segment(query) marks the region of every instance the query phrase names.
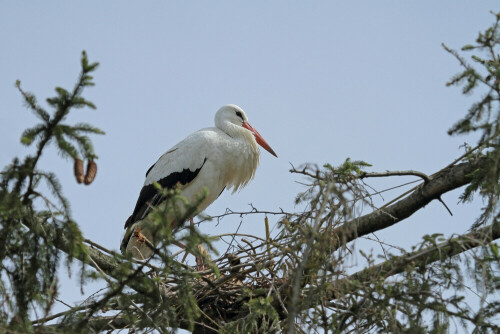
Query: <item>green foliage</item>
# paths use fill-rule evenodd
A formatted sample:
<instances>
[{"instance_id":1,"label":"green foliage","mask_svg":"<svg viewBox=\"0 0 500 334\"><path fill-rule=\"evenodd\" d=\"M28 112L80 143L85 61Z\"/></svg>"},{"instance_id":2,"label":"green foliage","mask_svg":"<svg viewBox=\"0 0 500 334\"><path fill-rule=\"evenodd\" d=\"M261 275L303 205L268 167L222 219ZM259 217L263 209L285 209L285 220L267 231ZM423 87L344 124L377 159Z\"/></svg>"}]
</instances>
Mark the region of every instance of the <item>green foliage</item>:
<instances>
[{"instance_id":1,"label":"green foliage","mask_svg":"<svg viewBox=\"0 0 500 334\"><path fill-rule=\"evenodd\" d=\"M233 322L227 324L221 328L220 327L219 333L224 334L230 334L263 333L273 333L280 330L279 320L279 316L278 314L272 305L272 299L268 297L268 298L259 297L248 301L244 306L242 311L248 314L246 316Z\"/></svg>"},{"instance_id":2,"label":"green foliage","mask_svg":"<svg viewBox=\"0 0 500 334\"><path fill-rule=\"evenodd\" d=\"M500 330L497 324L500 301L488 297L498 295L500 284L500 253L498 245L490 241L500 235L498 204L500 101L499 14L495 24L479 35L476 44L463 46L463 52L485 52L485 56L472 55L471 59L479 69L471 66L455 51L446 49L458 58L464 70L449 81L449 85L461 85L464 95L483 89L486 93L451 130L449 134L464 134L479 131L482 137L475 148L466 147L465 162L481 161L462 197L464 202L477 192L487 200L478 224L491 224L466 235L446 239L440 234L427 235L409 252L396 253L385 250L380 258L365 250L356 251L351 242L359 236L360 217L366 207L373 209L370 219L386 215L385 207L376 208L364 180L371 174L363 170L371 164L347 158L338 168L326 163L321 169L311 164L291 171L307 177L307 190L297 196L296 202L304 207L302 212L284 214L274 234L265 217L266 239L255 237L256 243L233 234L230 246L237 250L212 261L199 245L216 254L212 244L214 239L202 234L193 226L184 227L182 223L197 213L197 207L208 194L201 194L195 203L189 203L181 195L180 189L164 189L158 184L154 184L163 201L155 207L141 223L152 231L153 240L148 244L154 255L142 261L135 261L129 254L121 255L85 240L71 216L70 206L54 173L37 169L39 159L52 142L63 157L93 159L97 158L89 134L104 134L100 129L86 123L72 124L63 123L72 108L95 108L94 104L82 97L83 88L93 85L91 73L98 67L97 63L90 64L84 52L81 59L82 71L73 90L56 87L56 96L48 99L49 111L39 105L34 95L21 89L20 82L16 83L26 105L41 122L23 132L20 143L35 148L35 152L22 159L16 158L1 172L0 185L0 329L13 332L100 332L113 326L146 332L153 330L163 333L181 328L196 332L248 333L299 332L364 333L371 332L398 333L448 333L455 323L473 328L477 333L494 333ZM58 294L58 270L64 251L68 270L75 259L80 260L80 284L93 280L107 285L100 293L90 296L83 304L57 316L57 325L33 321L33 312L38 320L50 314ZM183 243L186 252L204 258L208 268L200 271L177 260L171 246L178 242ZM474 280L481 304L475 310L466 301L466 279ZM358 272L352 272L351 261L357 252L368 265ZM422 196L422 189L432 181L432 175L409 196ZM41 182L46 183L51 194L42 194ZM375 226L363 236L382 227Z\"/></svg>"},{"instance_id":3,"label":"green foliage","mask_svg":"<svg viewBox=\"0 0 500 334\"><path fill-rule=\"evenodd\" d=\"M462 67L463 71L455 75L446 85L451 86L462 86L462 94L471 94L478 89L482 94L481 99L472 105L464 118L460 120L447 132L451 135L464 134L475 132L481 133L477 153L469 155L468 159L477 158L486 155L488 163L474 172L474 180L465 190L461 198L464 202L470 200L477 191L488 203L472 228L476 228L489 222L500 213L499 204L500 190L499 186L500 170L500 49L500 13L493 13L496 19L494 23L483 32L479 33L475 44L464 45L462 52L478 52L470 56L473 66L458 52L443 45L446 50L456 57Z\"/></svg>"},{"instance_id":4,"label":"green foliage","mask_svg":"<svg viewBox=\"0 0 500 334\"><path fill-rule=\"evenodd\" d=\"M31 311L49 313L58 293L58 280L57 271L61 258L61 251L53 244L64 235L68 246L68 254L66 258L68 268L73 259L85 251L82 245L83 238L77 225L71 218L70 205L62 193L62 189L55 173L39 170L37 164L50 142L54 142L63 156L77 157L78 153L75 144L80 148L80 153L87 158L96 158L91 142L85 133L104 134L101 130L86 124L69 125L61 123L73 108L91 107L95 109L94 105L80 96L84 88L93 85L92 78L89 74L97 68L97 63L89 64L84 51L81 58L82 71L73 90L70 92L60 87L56 88L56 96L46 100L52 110L48 111L39 105L34 94L22 90L20 80L15 83L23 97L26 105L42 122L24 131L21 137L21 143L27 146L36 145L36 151L22 160L17 158L0 173L0 258L2 279L0 285L0 327L12 330L27 331L34 330L28 318ZM53 196L43 195L39 189L41 181L45 182Z\"/></svg>"},{"instance_id":5,"label":"green foliage","mask_svg":"<svg viewBox=\"0 0 500 334\"><path fill-rule=\"evenodd\" d=\"M345 201L344 194L351 192L357 199L366 198L367 193L359 182L359 178L363 173L363 168L371 166L369 163L362 161L353 161L349 158L347 158L339 167L334 167L330 164L324 164L323 170L313 165L306 165L300 170L293 168L291 172L308 176L313 180L313 184L303 193L299 193L295 201L297 204L317 198L311 204L317 203L317 199L328 189L327 193L334 199L339 202ZM337 207L341 204L337 203L332 206Z\"/></svg>"},{"instance_id":6,"label":"green foliage","mask_svg":"<svg viewBox=\"0 0 500 334\"><path fill-rule=\"evenodd\" d=\"M372 165L366 162L360 160L352 161L348 157L343 164L339 167L335 168L329 164L326 164L323 166L328 173L329 171L329 178L336 181L338 183L344 183L354 179L362 175L364 167L371 167Z\"/></svg>"},{"instance_id":7,"label":"green foliage","mask_svg":"<svg viewBox=\"0 0 500 334\"><path fill-rule=\"evenodd\" d=\"M95 110L95 105L82 96L84 88L94 85L91 74L97 67L98 63L89 63L84 51L81 60L82 71L73 90L56 87L56 96L47 99L50 112L39 104L34 94L23 91L19 80L15 83L24 98L25 105L42 121L22 133L21 141L23 145L36 147L35 153L22 159L15 158L2 172L0 183L0 254L2 279L0 283L0 329L23 332L37 331L30 320L30 313L37 312L42 318L50 313L58 294L58 270L64 250L69 273L73 259L77 258L81 261L80 276L81 287L88 280L104 281L107 287L102 294L89 298L87 307L74 309L62 316L58 324L51 329L55 332L87 332L93 318L106 309L121 309L121 315L140 328L151 327L164 332L179 326L194 328L195 321L200 315L193 287L201 278L192 268L175 260L169 247L173 241L173 231L170 227L174 221L184 221L196 213L196 208L206 195L202 194L196 203L189 203L181 196L179 189L158 189L159 194L166 199L161 206L155 207L144 221L151 226L158 241L154 246L154 255L146 261L136 263L127 255L123 256L113 253L106 265L113 270L112 279L100 269L96 271L87 271L85 263L96 264L89 256L89 250L78 226L71 218L70 206L63 194L61 186L54 172L38 170L38 161L52 142L63 157L75 159L82 157L91 160L97 159L89 134L105 134L99 129L87 123L65 124L65 119L71 110L87 107ZM192 225L188 232L178 240L186 245L186 251L204 258L219 278L217 269L197 246L202 244L214 253L210 238L199 233ZM166 281L175 285L176 299L162 297ZM51 194L43 194L39 188L42 181L46 184ZM140 293L133 294L125 293L128 286L135 287ZM155 269L152 275L146 274L146 269Z\"/></svg>"},{"instance_id":8,"label":"green foliage","mask_svg":"<svg viewBox=\"0 0 500 334\"><path fill-rule=\"evenodd\" d=\"M33 94L22 90L20 81L16 81L16 86L23 96L25 101L26 106L38 116L43 122L24 131L21 137L21 143L25 145L29 146L38 140L38 147L40 151L50 140L55 140L60 153L64 156L75 158L79 158L78 151L75 146L79 147L81 155L86 158L92 160L97 158L90 140L85 134L105 134L102 130L85 123L77 124L73 126L61 123L68 114L72 108L81 108L88 107L92 109L96 109L95 105L91 102L86 100L80 95L84 88L95 84L92 81L93 77L88 74L92 72L98 67L98 63L89 64L85 52L83 52L81 60L82 72L73 90L70 92L63 88L59 87L55 89L57 96L46 99L47 103L54 109L52 115L40 106Z\"/></svg>"}]
</instances>

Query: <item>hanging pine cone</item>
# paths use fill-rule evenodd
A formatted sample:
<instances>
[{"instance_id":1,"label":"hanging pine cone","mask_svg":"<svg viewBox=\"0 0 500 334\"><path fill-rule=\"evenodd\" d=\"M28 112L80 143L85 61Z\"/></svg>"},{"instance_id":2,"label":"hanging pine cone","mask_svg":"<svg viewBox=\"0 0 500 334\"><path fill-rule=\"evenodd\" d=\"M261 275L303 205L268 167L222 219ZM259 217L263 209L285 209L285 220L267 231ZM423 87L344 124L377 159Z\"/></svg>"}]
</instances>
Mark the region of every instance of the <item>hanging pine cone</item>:
<instances>
[{"instance_id":1,"label":"hanging pine cone","mask_svg":"<svg viewBox=\"0 0 500 334\"><path fill-rule=\"evenodd\" d=\"M84 181L85 185L89 185L92 183L96 176L97 170L97 165L93 160L89 160L87 165L87 169Z\"/></svg>"},{"instance_id":2,"label":"hanging pine cone","mask_svg":"<svg viewBox=\"0 0 500 334\"><path fill-rule=\"evenodd\" d=\"M83 161L80 159L76 158L74 161L74 175L78 184L81 184L84 180L84 172Z\"/></svg>"}]
</instances>

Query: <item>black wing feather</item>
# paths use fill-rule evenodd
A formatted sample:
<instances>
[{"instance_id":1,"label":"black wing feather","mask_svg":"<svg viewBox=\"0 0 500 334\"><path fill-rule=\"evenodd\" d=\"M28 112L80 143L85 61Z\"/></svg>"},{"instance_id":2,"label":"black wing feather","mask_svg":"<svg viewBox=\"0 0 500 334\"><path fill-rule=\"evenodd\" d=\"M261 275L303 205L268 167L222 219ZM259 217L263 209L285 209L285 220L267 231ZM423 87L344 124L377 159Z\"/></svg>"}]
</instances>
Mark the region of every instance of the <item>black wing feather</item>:
<instances>
[{"instance_id":1,"label":"black wing feather","mask_svg":"<svg viewBox=\"0 0 500 334\"><path fill-rule=\"evenodd\" d=\"M125 229L127 228L137 221L143 219L149 212L150 207L160 204L165 199L159 195L157 190L153 184L142 187L141 191L134 210L131 216L127 220L125 224ZM157 181L164 189L171 189L179 183L183 185L187 184L193 181L199 173L206 162L207 158L205 158L201 166L194 171L188 169L184 169L180 172L174 172L167 176ZM154 164L148 171L147 174L153 168Z\"/></svg>"}]
</instances>

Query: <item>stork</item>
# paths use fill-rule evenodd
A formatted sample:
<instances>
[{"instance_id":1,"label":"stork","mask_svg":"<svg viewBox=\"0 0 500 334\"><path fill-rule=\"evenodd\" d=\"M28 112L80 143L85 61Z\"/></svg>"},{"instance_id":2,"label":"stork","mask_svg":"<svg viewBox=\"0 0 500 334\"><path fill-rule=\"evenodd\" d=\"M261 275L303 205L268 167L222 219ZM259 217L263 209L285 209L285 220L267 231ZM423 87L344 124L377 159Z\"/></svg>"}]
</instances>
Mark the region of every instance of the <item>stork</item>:
<instances>
[{"instance_id":1,"label":"stork","mask_svg":"<svg viewBox=\"0 0 500 334\"><path fill-rule=\"evenodd\" d=\"M153 232L142 222L151 210L165 200L164 196L159 193L154 185L155 181L165 189L180 187L181 195L191 203L195 202L205 189L209 191L197 208L197 212L202 212L226 189L232 189L233 193L247 185L249 181L253 179L259 160L260 154L259 145L277 158L276 154L255 128L251 126L245 113L239 106L229 104L220 108L215 115L215 127L205 128L190 135L163 154L158 160L146 173L146 178L133 212L125 224L126 233L121 245L122 253L129 252L136 258L145 259L152 255L151 244L145 243L144 238L156 245L157 241L154 237ZM173 228L180 225L184 222L173 222Z\"/></svg>"}]
</instances>

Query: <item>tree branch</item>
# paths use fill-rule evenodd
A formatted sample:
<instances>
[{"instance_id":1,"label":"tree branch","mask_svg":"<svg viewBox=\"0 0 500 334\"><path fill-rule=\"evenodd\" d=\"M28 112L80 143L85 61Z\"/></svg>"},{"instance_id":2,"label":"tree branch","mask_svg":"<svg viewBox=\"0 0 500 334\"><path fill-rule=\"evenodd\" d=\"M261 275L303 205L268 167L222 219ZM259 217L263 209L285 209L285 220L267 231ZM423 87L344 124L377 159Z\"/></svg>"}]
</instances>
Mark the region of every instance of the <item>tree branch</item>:
<instances>
[{"instance_id":1,"label":"tree branch","mask_svg":"<svg viewBox=\"0 0 500 334\"><path fill-rule=\"evenodd\" d=\"M23 223L31 230L37 234L42 235L57 235L57 237L53 240L55 247L69 255L74 257L84 263L89 265L99 271L101 271L113 278L119 281L122 281L124 276L121 266L122 263L113 257L109 256L94 248L89 247L83 244L81 246L85 251L77 254L73 254L73 245L70 244L69 239L66 235L59 235L49 230L54 228L49 224L43 224L37 221L24 221ZM127 284L129 287L142 294L149 296L154 300L159 301L161 297L161 290L155 289L145 288L146 284L139 284L135 282L138 280L130 280ZM156 287L156 284L148 277L141 273L134 270L129 270L129 275L125 276L135 275L141 277L143 281L149 281L148 286Z\"/></svg>"},{"instance_id":2,"label":"tree branch","mask_svg":"<svg viewBox=\"0 0 500 334\"><path fill-rule=\"evenodd\" d=\"M379 177L400 176L417 176L421 178L426 182L430 181L430 180L429 176L422 172L410 170L406 171L398 171L376 172L369 172L371 173L365 172L360 175L361 179L365 178L374 177Z\"/></svg>"},{"instance_id":3,"label":"tree branch","mask_svg":"<svg viewBox=\"0 0 500 334\"><path fill-rule=\"evenodd\" d=\"M384 279L402 273L408 265L419 267L425 267L432 263L443 260L462 253L477 247L483 246L495 240L500 238L500 221L495 221L495 223L472 232L451 238L441 243L417 251L393 258L368 268L362 270L344 279L333 282L329 285L329 299L333 300L337 298L337 292L341 290L343 294L359 289L359 285L372 281L374 277L384 277Z\"/></svg>"},{"instance_id":4,"label":"tree branch","mask_svg":"<svg viewBox=\"0 0 500 334\"><path fill-rule=\"evenodd\" d=\"M417 187L410 195L387 207L373 212L352 220L346 223L330 232L337 248L357 238L391 226L402 220L407 218L417 211L425 206L434 199L439 199L442 194L458 188L469 183L472 179L471 173L487 161L483 158L472 161L452 166L443 170L438 173L429 181Z\"/></svg>"}]
</instances>

